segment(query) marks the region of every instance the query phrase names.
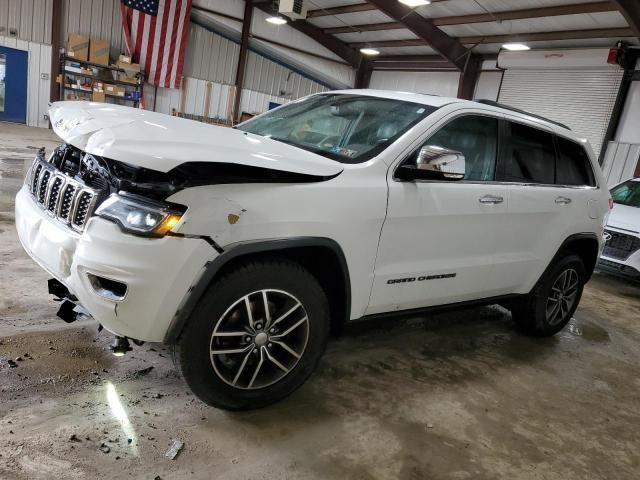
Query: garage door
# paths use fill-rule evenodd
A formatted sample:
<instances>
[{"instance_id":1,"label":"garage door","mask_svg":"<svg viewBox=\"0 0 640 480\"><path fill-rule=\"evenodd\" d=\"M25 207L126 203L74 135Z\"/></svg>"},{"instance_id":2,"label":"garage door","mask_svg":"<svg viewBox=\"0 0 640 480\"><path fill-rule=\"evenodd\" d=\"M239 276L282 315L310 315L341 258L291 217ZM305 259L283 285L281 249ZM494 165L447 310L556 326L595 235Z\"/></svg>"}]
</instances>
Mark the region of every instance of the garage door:
<instances>
[{"instance_id":1,"label":"garage door","mask_svg":"<svg viewBox=\"0 0 640 480\"><path fill-rule=\"evenodd\" d=\"M498 102L549 118L569 126L573 131L589 140L596 154L599 155L623 75L623 69L562 70L516 69L505 71Z\"/></svg>"}]
</instances>

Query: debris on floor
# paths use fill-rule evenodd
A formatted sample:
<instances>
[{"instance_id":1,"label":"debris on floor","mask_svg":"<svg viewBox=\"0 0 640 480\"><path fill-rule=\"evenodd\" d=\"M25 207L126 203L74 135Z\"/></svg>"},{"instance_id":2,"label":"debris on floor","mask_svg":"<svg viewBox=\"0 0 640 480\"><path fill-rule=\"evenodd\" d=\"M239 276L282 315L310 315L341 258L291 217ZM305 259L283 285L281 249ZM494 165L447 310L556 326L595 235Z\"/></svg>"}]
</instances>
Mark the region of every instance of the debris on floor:
<instances>
[{"instance_id":1,"label":"debris on floor","mask_svg":"<svg viewBox=\"0 0 640 480\"><path fill-rule=\"evenodd\" d=\"M182 449L184 445L182 441L178 439L174 439L172 444L170 448L166 452L165 456L171 460L175 459L178 454Z\"/></svg>"}]
</instances>

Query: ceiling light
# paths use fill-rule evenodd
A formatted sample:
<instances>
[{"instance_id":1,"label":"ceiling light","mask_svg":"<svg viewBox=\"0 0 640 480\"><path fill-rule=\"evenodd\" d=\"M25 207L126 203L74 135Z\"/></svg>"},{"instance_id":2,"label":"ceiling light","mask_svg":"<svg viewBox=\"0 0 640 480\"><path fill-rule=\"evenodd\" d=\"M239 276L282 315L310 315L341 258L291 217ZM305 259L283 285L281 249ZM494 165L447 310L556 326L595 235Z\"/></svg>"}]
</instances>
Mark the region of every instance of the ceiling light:
<instances>
[{"instance_id":1,"label":"ceiling light","mask_svg":"<svg viewBox=\"0 0 640 480\"><path fill-rule=\"evenodd\" d=\"M408 6L412 8L416 7L430 4L432 2L429 0L398 0L399 2Z\"/></svg>"},{"instance_id":2,"label":"ceiling light","mask_svg":"<svg viewBox=\"0 0 640 480\"><path fill-rule=\"evenodd\" d=\"M272 16L267 18L266 17L266 21L273 24L278 25L283 25L287 23L287 20L280 16Z\"/></svg>"},{"instance_id":3,"label":"ceiling light","mask_svg":"<svg viewBox=\"0 0 640 480\"><path fill-rule=\"evenodd\" d=\"M503 48L510 51L525 51L530 50L530 47L524 44L520 43L507 43L502 45L502 49Z\"/></svg>"},{"instance_id":4,"label":"ceiling light","mask_svg":"<svg viewBox=\"0 0 640 480\"><path fill-rule=\"evenodd\" d=\"M380 51L377 50L372 48L361 48L360 51L363 54L369 56L375 56L380 54Z\"/></svg>"}]
</instances>

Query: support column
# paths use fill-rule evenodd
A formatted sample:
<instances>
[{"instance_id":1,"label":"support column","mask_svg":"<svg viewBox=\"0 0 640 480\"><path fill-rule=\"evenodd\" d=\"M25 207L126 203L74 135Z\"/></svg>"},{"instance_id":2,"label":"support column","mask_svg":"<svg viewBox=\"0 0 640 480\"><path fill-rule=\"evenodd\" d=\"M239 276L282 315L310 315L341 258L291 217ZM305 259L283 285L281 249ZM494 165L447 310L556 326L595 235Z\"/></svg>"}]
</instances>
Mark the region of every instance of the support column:
<instances>
[{"instance_id":1,"label":"support column","mask_svg":"<svg viewBox=\"0 0 640 480\"><path fill-rule=\"evenodd\" d=\"M368 58L362 57L358 68L356 72L356 76L355 80L354 87L358 89L364 89L369 88L370 81L372 73L373 67L372 61Z\"/></svg>"},{"instance_id":2,"label":"support column","mask_svg":"<svg viewBox=\"0 0 640 480\"><path fill-rule=\"evenodd\" d=\"M482 62L482 56L475 54L469 54L463 70L460 75L457 97L463 99L472 100L478 78L481 70Z\"/></svg>"},{"instance_id":3,"label":"support column","mask_svg":"<svg viewBox=\"0 0 640 480\"><path fill-rule=\"evenodd\" d=\"M60 57L61 39L63 4L62 0L52 0L52 7L51 32L51 43L52 47L51 56L51 67L50 90L50 101L52 102L60 100L60 86L56 83L57 77L60 73Z\"/></svg>"},{"instance_id":4,"label":"support column","mask_svg":"<svg viewBox=\"0 0 640 480\"><path fill-rule=\"evenodd\" d=\"M250 33L252 20L253 8L253 0L245 0L245 8L244 12L239 56L236 75L235 88L235 96L232 115L232 120L235 124L239 119L240 113L240 103L244 80Z\"/></svg>"}]
</instances>

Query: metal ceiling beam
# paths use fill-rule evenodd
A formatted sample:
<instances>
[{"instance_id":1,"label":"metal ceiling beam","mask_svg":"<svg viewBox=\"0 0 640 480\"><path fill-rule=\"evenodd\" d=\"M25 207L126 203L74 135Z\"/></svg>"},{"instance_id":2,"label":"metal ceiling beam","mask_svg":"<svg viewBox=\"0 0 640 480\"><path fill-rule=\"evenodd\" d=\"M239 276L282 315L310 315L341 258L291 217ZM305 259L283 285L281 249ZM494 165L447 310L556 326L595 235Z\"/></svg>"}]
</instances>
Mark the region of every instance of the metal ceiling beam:
<instances>
[{"instance_id":1,"label":"metal ceiling beam","mask_svg":"<svg viewBox=\"0 0 640 480\"><path fill-rule=\"evenodd\" d=\"M439 54L448 60L459 69L464 70L466 63L466 58L469 54L467 49L456 39L448 35L433 24L432 20L422 17L419 13L395 0L368 0L368 3L375 6L379 10L397 22L403 23L411 32L423 40Z\"/></svg>"},{"instance_id":2,"label":"metal ceiling beam","mask_svg":"<svg viewBox=\"0 0 640 480\"><path fill-rule=\"evenodd\" d=\"M357 42L349 43L350 46L354 48L361 48L369 46L374 48L379 47L394 47L417 46L428 46L427 42L422 39L408 39L406 40L385 40L379 41L361 42Z\"/></svg>"},{"instance_id":3,"label":"metal ceiling beam","mask_svg":"<svg viewBox=\"0 0 640 480\"><path fill-rule=\"evenodd\" d=\"M601 2L534 8L479 14L442 17L432 19L434 25L439 26L479 23L535 18L549 17L578 14L595 13L614 11L618 9L608 1L601 1ZM406 28L401 22L387 22L385 23L365 24L359 25L334 27L324 29L325 33L333 34L346 33L351 33L361 31L375 31L399 29Z\"/></svg>"},{"instance_id":4,"label":"metal ceiling beam","mask_svg":"<svg viewBox=\"0 0 640 480\"><path fill-rule=\"evenodd\" d=\"M625 18L630 27L633 31L636 37L640 38L640 2L637 0L612 0L613 4L615 4L619 10Z\"/></svg>"},{"instance_id":5,"label":"metal ceiling beam","mask_svg":"<svg viewBox=\"0 0 640 480\"><path fill-rule=\"evenodd\" d=\"M288 23L289 26L308 36L347 62L352 67L356 69L360 66L362 56L357 50L333 36L325 33L319 28L303 20L295 20ZM255 7L269 14L274 14L272 5L266 5L260 4Z\"/></svg>"},{"instance_id":6,"label":"metal ceiling beam","mask_svg":"<svg viewBox=\"0 0 640 480\"><path fill-rule=\"evenodd\" d=\"M470 45L479 44L502 43L516 41L522 42L531 41L548 41L601 38L615 38L634 37L635 35L631 28L610 28L608 29L588 29L584 30L540 32L500 35L475 36L461 37L457 39L460 43ZM349 43L354 48L360 48L366 46L382 48L387 47L428 46L430 45L422 39L408 39L406 40L395 40Z\"/></svg>"},{"instance_id":7,"label":"metal ceiling beam","mask_svg":"<svg viewBox=\"0 0 640 480\"><path fill-rule=\"evenodd\" d=\"M452 64L443 62L409 62L400 61L380 62L377 61L373 63L373 70L396 69L403 69L407 70L422 69L436 69L451 70L456 68Z\"/></svg>"},{"instance_id":8,"label":"metal ceiling beam","mask_svg":"<svg viewBox=\"0 0 640 480\"><path fill-rule=\"evenodd\" d=\"M633 30L629 28L612 28L608 29L593 29L566 31L539 32L516 34L500 35L478 36L462 37L458 40L465 44L475 44L480 43L485 44L494 43L540 41L572 40L577 39L612 38L634 37Z\"/></svg>"},{"instance_id":9,"label":"metal ceiling beam","mask_svg":"<svg viewBox=\"0 0 640 480\"><path fill-rule=\"evenodd\" d=\"M415 62L445 63L449 63L447 60L437 55L380 55L374 59L374 64L384 62L394 61Z\"/></svg>"},{"instance_id":10,"label":"metal ceiling beam","mask_svg":"<svg viewBox=\"0 0 640 480\"><path fill-rule=\"evenodd\" d=\"M375 7L367 3L362 3L360 4L356 4L336 7L332 7L321 9L308 10L307 15L308 18L314 18L324 16L329 16L343 14L348 13L352 13L375 10Z\"/></svg>"},{"instance_id":11,"label":"metal ceiling beam","mask_svg":"<svg viewBox=\"0 0 640 480\"><path fill-rule=\"evenodd\" d=\"M376 7L368 3L359 3L350 5L309 10L308 9L307 16L308 18L312 18L324 16L328 16L369 11L376 10ZM447 0L431 0L431 3L436 3Z\"/></svg>"}]
</instances>

